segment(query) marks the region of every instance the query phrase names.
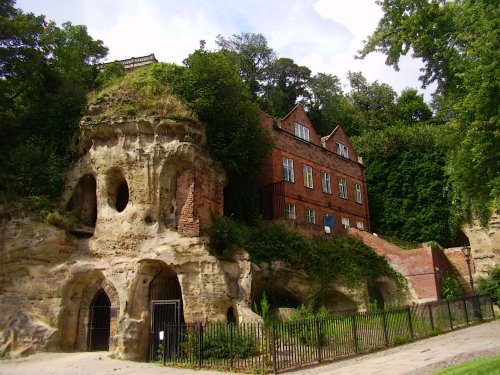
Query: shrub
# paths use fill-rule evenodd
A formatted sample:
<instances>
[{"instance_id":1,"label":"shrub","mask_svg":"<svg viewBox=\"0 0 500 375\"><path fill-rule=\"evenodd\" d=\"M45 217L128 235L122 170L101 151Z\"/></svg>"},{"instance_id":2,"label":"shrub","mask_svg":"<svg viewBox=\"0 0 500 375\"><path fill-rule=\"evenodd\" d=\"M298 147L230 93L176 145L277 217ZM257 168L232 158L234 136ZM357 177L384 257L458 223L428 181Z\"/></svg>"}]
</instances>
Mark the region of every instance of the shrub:
<instances>
[{"instance_id":1,"label":"shrub","mask_svg":"<svg viewBox=\"0 0 500 375\"><path fill-rule=\"evenodd\" d=\"M440 291L443 298L448 299L453 299L462 297L464 294L464 289L458 277L455 273L446 272L442 275Z\"/></svg>"},{"instance_id":2,"label":"shrub","mask_svg":"<svg viewBox=\"0 0 500 375\"><path fill-rule=\"evenodd\" d=\"M210 248L215 255L226 257L232 255L238 248L246 246L245 245L247 234L246 227L227 217L223 216L216 217L212 224L208 228L208 232L211 242Z\"/></svg>"},{"instance_id":3,"label":"shrub","mask_svg":"<svg viewBox=\"0 0 500 375\"><path fill-rule=\"evenodd\" d=\"M237 359L243 359L258 354L258 346L253 337L239 330L237 326L223 322L217 322L206 326L203 336L202 343L203 348L202 355L204 359L230 359L232 349L232 358ZM199 332L195 331L188 334L182 345L182 349L186 355L193 356L199 358ZM231 344L231 334L232 336L232 347Z\"/></svg>"},{"instance_id":4,"label":"shrub","mask_svg":"<svg viewBox=\"0 0 500 375\"><path fill-rule=\"evenodd\" d=\"M500 301L500 264L495 267L488 272L488 277L478 279L478 283L480 291L487 293L490 295L493 301L499 303Z\"/></svg>"}]
</instances>

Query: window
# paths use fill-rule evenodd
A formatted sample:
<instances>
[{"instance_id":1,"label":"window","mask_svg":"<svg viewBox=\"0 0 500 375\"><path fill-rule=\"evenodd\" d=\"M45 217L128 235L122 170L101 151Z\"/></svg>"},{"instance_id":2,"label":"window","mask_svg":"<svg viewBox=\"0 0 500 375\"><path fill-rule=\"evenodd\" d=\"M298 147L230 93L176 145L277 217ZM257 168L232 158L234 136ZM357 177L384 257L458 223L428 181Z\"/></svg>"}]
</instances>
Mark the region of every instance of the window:
<instances>
[{"instance_id":1,"label":"window","mask_svg":"<svg viewBox=\"0 0 500 375\"><path fill-rule=\"evenodd\" d=\"M322 189L324 193L332 194L331 193L331 183L330 174L326 172L321 172L322 180Z\"/></svg>"},{"instance_id":2,"label":"window","mask_svg":"<svg viewBox=\"0 0 500 375\"><path fill-rule=\"evenodd\" d=\"M286 203L285 206L285 218L290 219L295 219L296 217L296 208L294 204Z\"/></svg>"},{"instance_id":3,"label":"window","mask_svg":"<svg viewBox=\"0 0 500 375\"><path fill-rule=\"evenodd\" d=\"M362 203L361 186L359 184L355 183L354 185L355 201L355 202L360 203Z\"/></svg>"},{"instance_id":4,"label":"window","mask_svg":"<svg viewBox=\"0 0 500 375\"><path fill-rule=\"evenodd\" d=\"M294 182L294 174L293 163L293 159L287 158L288 157L283 157L283 178L285 181Z\"/></svg>"},{"instance_id":5,"label":"window","mask_svg":"<svg viewBox=\"0 0 500 375\"><path fill-rule=\"evenodd\" d=\"M310 140L309 135L309 129L301 124L295 123L295 136L296 136L304 140L308 141Z\"/></svg>"},{"instance_id":6,"label":"window","mask_svg":"<svg viewBox=\"0 0 500 375\"><path fill-rule=\"evenodd\" d=\"M324 216L324 225L325 227L334 228L335 226L334 215L330 213L325 213Z\"/></svg>"},{"instance_id":7,"label":"window","mask_svg":"<svg viewBox=\"0 0 500 375\"><path fill-rule=\"evenodd\" d=\"M364 229L364 222L362 221L357 221L356 225L358 230L359 230L363 231Z\"/></svg>"},{"instance_id":8,"label":"window","mask_svg":"<svg viewBox=\"0 0 500 375\"><path fill-rule=\"evenodd\" d=\"M303 165L303 170L304 186L305 186L309 188L313 188L313 175L312 168L311 166Z\"/></svg>"},{"instance_id":9,"label":"window","mask_svg":"<svg viewBox=\"0 0 500 375\"><path fill-rule=\"evenodd\" d=\"M350 223L349 218L343 217L342 216L341 222L342 220L342 224L346 230L347 229L350 227Z\"/></svg>"},{"instance_id":10,"label":"window","mask_svg":"<svg viewBox=\"0 0 500 375\"><path fill-rule=\"evenodd\" d=\"M349 155L348 148L346 145L337 142L336 144L337 146L337 154L345 158L349 158Z\"/></svg>"},{"instance_id":11,"label":"window","mask_svg":"<svg viewBox=\"0 0 500 375\"><path fill-rule=\"evenodd\" d=\"M348 199L347 187L347 183L345 179L343 178L339 178L339 194L341 198Z\"/></svg>"},{"instance_id":12,"label":"window","mask_svg":"<svg viewBox=\"0 0 500 375\"><path fill-rule=\"evenodd\" d=\"M315 218L315 210L314 210L310 208L306 208L305 211L305 216L306 222L313 224L315 224L316 223Z\"/></svg>"}]
</instances>

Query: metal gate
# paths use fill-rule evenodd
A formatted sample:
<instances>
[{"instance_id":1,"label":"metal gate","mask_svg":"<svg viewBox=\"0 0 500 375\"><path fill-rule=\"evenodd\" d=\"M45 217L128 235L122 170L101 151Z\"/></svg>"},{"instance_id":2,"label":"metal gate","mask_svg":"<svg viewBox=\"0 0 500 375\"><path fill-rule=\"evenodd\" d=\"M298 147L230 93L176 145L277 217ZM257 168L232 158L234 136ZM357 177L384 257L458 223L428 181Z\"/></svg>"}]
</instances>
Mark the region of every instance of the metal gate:
<instances>
[{"instance_id":1,"label":"metal gate","mask_svg":"<svg viewBox=\"0 0 500 375\"><path fill-rule=\"evenodd\" d=\"M181 300L153 300L151 303L151 312L150 351L150 361L168 360L175 357L178 352L180 341L180 333L177 328L181 322L180 318L181 308Z\"/></svg>"},{"instance_id":2,"label":"metal gate","mask_svg":"<svg viewBox=\"0 0 500 375\"><path fill-rule=\"evenodd\" d=\"M89 308L88 332L87 343L87 347L89 351L109 351L110 323L110 301L107 295L103 289L100 289L96 294Z\"/></svg>"}]
</instances>

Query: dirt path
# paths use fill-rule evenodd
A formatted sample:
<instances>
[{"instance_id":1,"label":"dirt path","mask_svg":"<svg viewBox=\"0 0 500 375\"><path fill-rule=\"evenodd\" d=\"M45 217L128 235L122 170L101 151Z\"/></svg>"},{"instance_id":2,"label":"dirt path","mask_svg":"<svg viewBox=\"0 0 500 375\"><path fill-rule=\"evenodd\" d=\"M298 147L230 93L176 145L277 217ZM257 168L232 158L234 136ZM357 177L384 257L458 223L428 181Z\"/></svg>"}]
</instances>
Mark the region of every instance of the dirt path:
<instances>
[{"instance_id":1,"label":"dirt path","mask_svg":"<svg viewBox=\"0 0 500 375\"><path fill-rule=\"evenodd\" d=\"M297 370L291 373L302 375L322 374L343 375L368 375L372 374L391 375L423 375L431 374L436 370L451 364L463 362L467 360L487 356L500 355L500 320L495 321L455 331L449 333L371 354ZM111 359L108 352L84 352L82 353L40 353L24 358L0 361L0 374L5 375L135 375L154 375L158 374L187 375L215 375L224 373L215 371L169 368L153 364Z\"/></svg>"}]
</instances>

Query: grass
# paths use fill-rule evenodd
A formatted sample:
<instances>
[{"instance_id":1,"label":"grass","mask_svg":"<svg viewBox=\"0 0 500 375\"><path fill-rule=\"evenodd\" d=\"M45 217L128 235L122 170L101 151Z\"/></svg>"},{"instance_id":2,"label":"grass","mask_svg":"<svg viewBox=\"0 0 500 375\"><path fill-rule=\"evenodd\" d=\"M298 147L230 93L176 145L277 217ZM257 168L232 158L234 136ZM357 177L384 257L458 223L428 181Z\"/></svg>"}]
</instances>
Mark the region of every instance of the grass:
<instances>
[{"instance_id":1,"label":"grass","mask_svg":"<svg viewBox=\"0 0 500 375\"><path fill-rule=\"evenodd\" d=\"M103 107L106 109L99 115L108 118L117 117L151 116L160 116L176 120L196 120L196 115L188 108L186 104L173 93L168 84L165 74L166 65L157 63L140 68L112 81L103 88L89 95L89 104L103 101L109 104ZM92 116L85 116L84 121L93 121Z\"/></svg>"},{"instance_id":2,"label":"grass","mask_svg":"<svg viewBox=\"0 0 500 375\"><path fill-rule=\"evenodd\" d=\"M496 375L500 375L500 355L498 356L478 359L470 361L460 364L448 367L435 373L434 375Z\"/></svg>"}]
</instances>

